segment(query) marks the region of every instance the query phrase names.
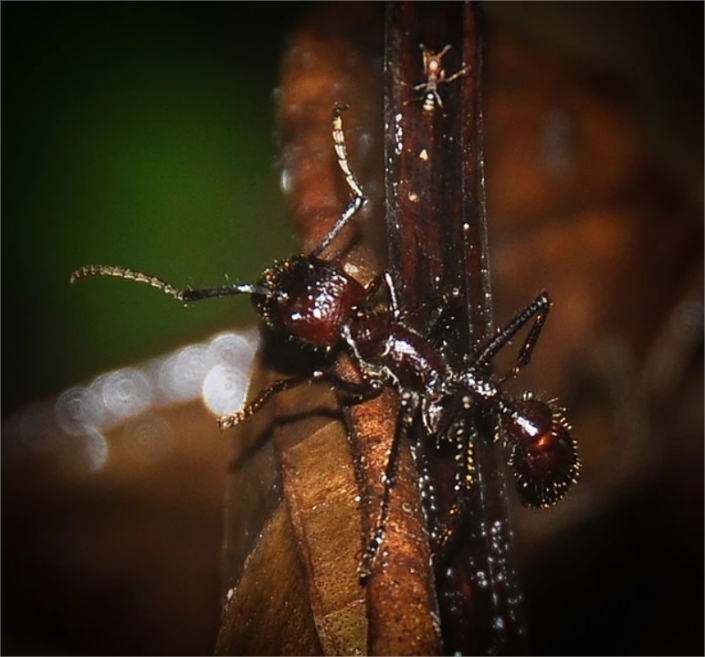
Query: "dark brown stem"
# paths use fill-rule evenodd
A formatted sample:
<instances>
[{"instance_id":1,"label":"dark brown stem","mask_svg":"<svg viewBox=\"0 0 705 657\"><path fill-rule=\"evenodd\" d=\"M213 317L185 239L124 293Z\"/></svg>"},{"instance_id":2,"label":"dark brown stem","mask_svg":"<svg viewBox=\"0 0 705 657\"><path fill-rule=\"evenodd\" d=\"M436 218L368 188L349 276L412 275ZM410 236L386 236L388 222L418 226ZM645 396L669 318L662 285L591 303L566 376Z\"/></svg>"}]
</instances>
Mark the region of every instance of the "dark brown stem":
<instances>
[{"instance_id":1,"label":"dark brown stem","mask_svg":"<svg viewBox=\"0 0 705 657\"><path fill-rule=\"evenodd\" d=\"M457 287L466 300L449 337L455 350L454 366L461 366L464 354L471 354L476 343L489 335L493 327L487 249L482 140L482 13L479 4L406 2L389 4L386 17L385 68L385 173L390 266L400 290L402 304L419 330L426 331L429 313L444 294ZM467 511L449 558L440 560L436 575L436 588L441 616L443 649L446 654L520 654L526 650L523 607L512 552L512 534L508 520L503 468L493 445L492 427L487 422L477 421L476 472L477 483L468 500ZM436 90L442 103L423 103L428 87L415 91L413 87L430 80L424 68L421 45L436 54L451 46L441 60L447 78L466 68L466 72L450 82L439 84ZM452 503L452 472L442 463L434 470L444 509ZM426 444L422 435L415 437L420 449Z\"/></svg>"}]
</instances>

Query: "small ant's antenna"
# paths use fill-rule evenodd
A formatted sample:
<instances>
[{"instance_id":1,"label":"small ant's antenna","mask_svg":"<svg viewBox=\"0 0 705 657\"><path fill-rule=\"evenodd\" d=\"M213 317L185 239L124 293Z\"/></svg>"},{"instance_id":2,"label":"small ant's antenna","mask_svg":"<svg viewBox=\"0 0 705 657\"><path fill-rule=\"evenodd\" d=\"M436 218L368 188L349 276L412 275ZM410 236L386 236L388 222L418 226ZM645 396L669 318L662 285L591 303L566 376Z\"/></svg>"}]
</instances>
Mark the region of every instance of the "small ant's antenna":
<instances>
[{"instance_id":1,"label":"small ant's antenna","mask_svg":"<svg viewBox=\"0 0 705 657\"><path fill-rule=\"evenodd\" d=\"M333 112L332 133L335 151L338 159L338 163L345 176L346 181L352 192L353 198L343 213L332 228L318 246L314 248L310 255L316 257L327 248L352 217L358 212L366 200L363 191L352 170L348 159L342 122L342 112L348 108L348 104L336 104Z\"/></svg>"},{"instance_id":2,"label":"small ant's antenna","mask_svg":"<svg viewBox=\"0 0 705 657\"><path fill-rule=\"evenodd\" d=\"M423 52L424 62L424 68L428 70L428 62L433 59L441 60L444 56L451 48L451 44L447 44L440 52L435 53L428 48L423 44L419 44L420 48Z\"/></svg>"},{"instance_id":3,"label":"small ant's antenna","mask_svg":"<svg viewBox=\"0 0 705 657\"><path fill-rule=\"evenodd\" d=\"M99 265L88 265L80 268L71 274L70 280L71 284L91 276L107 276L121 278L149 285L174 298L185 303L211 298L241 294L260 295L268 297L276 297L287 296L283 293L278 292L261 285L231 285L214 288L196 290L190 289L180 289L163 280L145 273L117 266Z\"/></svg>"}]
</instances>

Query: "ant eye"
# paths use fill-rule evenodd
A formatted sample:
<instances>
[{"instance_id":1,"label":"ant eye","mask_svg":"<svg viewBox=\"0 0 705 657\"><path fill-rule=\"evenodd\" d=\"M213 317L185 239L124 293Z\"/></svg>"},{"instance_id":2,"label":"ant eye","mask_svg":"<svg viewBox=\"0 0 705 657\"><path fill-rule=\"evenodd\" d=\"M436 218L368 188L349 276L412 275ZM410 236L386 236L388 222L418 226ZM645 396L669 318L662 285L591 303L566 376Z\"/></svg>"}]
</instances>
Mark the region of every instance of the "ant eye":
<instances>
[{"instance_id":1,"label":"ant eye","mask_svg":"<svg viewBox=\"0 0 705 657\"><path fill-rule=\"evenodd\" d=\"M550 507L564 497L571 485L576 482L580 466L576 443L571 434L571 428L563 414L563 409L552 402L546 403L527 396L509 405L500 420L501 433L512 450L509 461L514 471L515 481L521 501L526 506L540 508Z\"/></svg>"}]
</instances>

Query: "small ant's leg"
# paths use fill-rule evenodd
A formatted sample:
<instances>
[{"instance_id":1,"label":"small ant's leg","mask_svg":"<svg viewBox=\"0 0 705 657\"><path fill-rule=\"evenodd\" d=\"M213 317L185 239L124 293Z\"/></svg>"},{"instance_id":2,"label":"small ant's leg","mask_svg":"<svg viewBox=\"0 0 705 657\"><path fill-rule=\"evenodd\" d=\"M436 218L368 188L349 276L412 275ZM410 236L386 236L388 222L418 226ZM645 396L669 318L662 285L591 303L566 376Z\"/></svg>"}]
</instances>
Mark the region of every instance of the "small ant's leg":
<instances>
[{"instance_id":1,"label":"small ant's leg","mask_svg":"<svg viewBox=\"0 0 705 657\"><path fill-rule=\"evenodd\" d=\"M454 74L449 77L442 80L442 82L447 83L451 82L460 77L466 74L472 68L468 65L463 67L463 68Z\"/></svg>"},{"instance_id":2,"label":"small ant's leg","mask_svg":"<svg viewBox=\"0 0 705 657\"><path fill-rule=\"evenodd\" d=\"M404 87L409 87L413 91L420 91L426 88L428 83L424 82L416 85L412 85L401 80L400 84ZM410 104L416 102L420 102L423 98L423 96L419 97L413 97L403 103L402 106L405 107Z\"/></svg>"},{"instance_id":3,"label":"small ant's leg","mask_svg":"<svg viewBox=\"0 0 705 657\"><path fill-rule=\"evenodd\" d=\"M349 106L337 103L333 112L332 135L339 166L344 174L348 185L352 193L352 199L344 212L318 246L314 248L310 255L315 257L327 248L352 217L359 211L365 201L364 193L350 166L345 143L345 138L342 123L342 112Z\"/></svg>"},{"instance_id":4,"label":"small ant's leg","mask_svg":"<svg viewBox=\"0 0 705 657\"><path fill-rule=\"evenodd\" d=\"M177 288L165 281L154 276L138 271L116 266L100 265L88 265L80 268L72 273L69 282L74 283L84 278L95 276L116 277L149 285L174 298L185 303L216 297L244 294L257 294L265 296L277 295L276 293L263 286L253 285L233 285L197 290Z\"/></svg>"},{"instance_id":5,"label":"small ant's leg","mask_svg":"<svg viewBox=\"0 0 705 657\"><path fill-rule=\"evenodd\" d=\"M317 370L309 374L280 380L272 383L263 389L256 398L234 414L221 416L218 419L218 424L221 430L235 426L259 411L266 402L274 395L294 388L306 383L316 382L326 380L330 382L334 388L355 396L362 397L378 395L383 390L381 386L374 385L370 382L359 383L348 381L327 372Z\"/></svg>"},{"instance_id":6,"label":"small ant's leg","mask_svg":"<svg viewBox=\"0 0 705 657\"><path fill-rule=\"evenodd\" d=\"M507 344L516 333L534 317L534 322L523 344L513 367L504 375L498 379L500 384L516 377L520 370L529 363L551 306L551 301L547 292L543 291L528 305L521 311L483 347L476 361L478 365L488 364L503 346Z\"/></svg>"},{"instance_id":7,"label":"small ant's leg","mask_svg":"<svg viewBox=\"0 0 705 657\"><path fill-rule=\"evenodd\" d=\"M399 412L394 437L388 453L383 476L384 489L377 520L373 534L362 557L361 563L358 567L358 577L363 584L371 573L372 566L383 542L390 508L391 491L396 482L396 473L400 443L402 442L402 436L408 433L414 418L416 401L411 393L407 392L401 395Z\"/></svg>"}]
</instances>

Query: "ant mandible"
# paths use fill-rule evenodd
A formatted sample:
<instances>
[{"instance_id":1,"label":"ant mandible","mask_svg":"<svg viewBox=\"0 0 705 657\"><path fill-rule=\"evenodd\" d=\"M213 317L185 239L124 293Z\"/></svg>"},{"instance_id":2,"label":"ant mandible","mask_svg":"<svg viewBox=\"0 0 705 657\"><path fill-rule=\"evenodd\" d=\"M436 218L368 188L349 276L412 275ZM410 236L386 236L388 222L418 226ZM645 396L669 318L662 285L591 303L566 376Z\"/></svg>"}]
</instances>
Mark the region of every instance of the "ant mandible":
<instances>
[{"instance_id":1,"label":"ant mandible","mask_svg":"<svg viewBox=\"0 0 705 657\"><path fill-rule=\"evenodd\" d=\"M547 508L561 499L577 478L580 463L570 427L556 401L542 402L526 392L516 399L502 389L529 362L550 309L551 301L545 290L473 354L459 372L450 367L443 342L435 337L446 318L441 310L426 336L406 324L398 302L395 285L389 272L381 273L365 286L344 271L339 263L319 257L366 202L363 191L349 164L342 125L343 105L337 105L333 111L332 136L338 161L352 195L349 205L320 243L307 255L295 255L266 269L255 285L232 285L203 289L179 289L156 277L121 267L96 265L82 267L72 274L71 283L90 276L113 276L148 284L185 303L221 296L247 294L264 323L298 343L328 350L332 355L347 350L360 376L360 383L337 377L330 367L271 383L238 412L217 418L221 429L235 426L258 411L272 396L309 382L324 380L341 393L364 399L378 395L386 385L398 390L400 402L396 432L387 455L384 476L385 486L378 519L357 572L364 583L383 541L400 442L418 417L427 434L439 441L450 441L462 451L455 486L457 496L442 527L430 529L436 555L447 543L463 510L463 499L474 483L473 439L458 432L454 419L459 403L466 409L475 404L494 413L496 420L496 438L510 448L508 463L512 467L519 496L525 506ZM511 370L499 377L489 374L492 359L530 320L534 320ZM385 285L389 302L381 305L376 298Z\"/></svg>"}]
</instances>

